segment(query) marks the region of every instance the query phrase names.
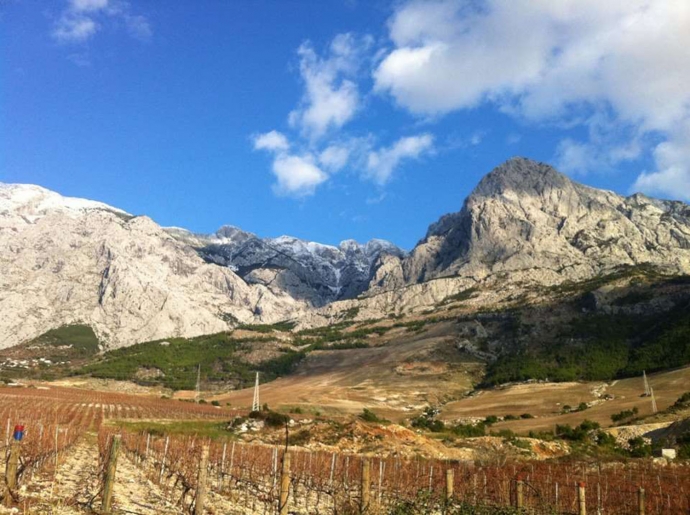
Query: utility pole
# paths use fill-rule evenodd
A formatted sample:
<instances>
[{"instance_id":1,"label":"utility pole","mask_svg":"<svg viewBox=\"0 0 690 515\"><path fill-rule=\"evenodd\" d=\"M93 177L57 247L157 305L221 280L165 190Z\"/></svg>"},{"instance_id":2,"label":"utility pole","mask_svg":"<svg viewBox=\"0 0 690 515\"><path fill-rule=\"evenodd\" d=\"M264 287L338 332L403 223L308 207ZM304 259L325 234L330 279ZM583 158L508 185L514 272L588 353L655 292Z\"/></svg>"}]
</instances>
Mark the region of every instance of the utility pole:
<instances>
[{"instance_id":1,"label":"utility pole","mask_svg":"<svg viewBox=\"0 0 690 515\"><path fill-rule=\"evenodd\" d=\"M256 375L254 393L252 407L252 411L260 411L259 385L259 372L257 372Z\"/></svg>"},{"instance_id":2,"label":"utility pole","mask_svg":"<svg viewBox=\"0 0 690 515\"><path fill-rule=\"evenodd\" d=\"M647 378L646 373L646 371L643 371L644 391L645 389L644 394L645 396L649 396L651 395L650 388Z\"/></svg>"},{"instance_id":3,"label":"utility pole","mask_svg":"<svg viewBox=\"0 0 690 515\"><path fill-rule=\"evenodd\" d=\"M652 409L653 413L657 413L657 407L655 398L653 388L650 388L650 392L652 405Z\"/></svg>"},{"instance_id":4,"label":"utility pole","mask_svg":"<svg viewBox=\"0 0 690 515\"><path fill-rule=\"evenodd\" d=\"M198 405L200 398L200 363L198 366L197 378L196 385L195 401Z\"/></svg>"}]
</instances>

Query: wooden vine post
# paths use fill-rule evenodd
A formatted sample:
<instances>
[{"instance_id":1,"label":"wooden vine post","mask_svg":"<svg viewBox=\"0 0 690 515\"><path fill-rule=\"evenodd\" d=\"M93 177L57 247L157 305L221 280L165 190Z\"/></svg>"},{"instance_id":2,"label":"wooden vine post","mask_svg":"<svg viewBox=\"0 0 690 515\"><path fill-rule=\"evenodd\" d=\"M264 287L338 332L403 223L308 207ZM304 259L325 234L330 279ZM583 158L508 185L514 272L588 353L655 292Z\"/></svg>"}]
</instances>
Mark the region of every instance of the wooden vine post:
<instances>
[{"instance_id":1,"label":"wooden vine post","mask_svg":"<svg viewBox=\"0 0 690 515\"><path fill-rule=\"evenodd\" d=\"M449 467L446 471L446 481L445 496L445 500L447 504L451 503L454 493L454 470Z\"/></svg>"},{"instance_id":2,"label":"wooden vine post","mask_svg":"<svg viewBox=\"0 0 690 515\"><path fill-rule=\"evenodd\" d=\"M204 444L202 448L201 459L198 472L196 495L195 500L194 515L202 515L204 511L204 506L206 498L206 490L207 474L209 454L209 444Z\"/></svg>"},{"instance_id":3,"label":"wooden vine post","mask_svg":"<svg viewBox=\"0 0 690 515\"><path fill-rule=\"evenodd\" d=\"M290 481L291 458L289 452L285 452L283 459L283 462L281 474L280 495L280 500L279 511L280 515L288 515L288 501Z\"/></svg>"},{"instance_id":4,"label":"wooden vine post","mask_svg":"<svg viewBox=\"0 0 690 515\"><path fill-rule=\"evenodd\" d=\"M516 508L520 509L524 508L524 484L522 476L518 476L516 484Z\"/></svg>"},{"instance_id":5,"label":"wooden vine post","mask_svg":"<svg viewBox=\"0 0 690 515\"><path fill-rule=\"evenodd\" d=\"M369 458L363 458L362 461L361 488L361 513L364 514L369 512L370 502L371 468L371 464Z\"/></svg>"},{"instance_id":6,"label":"wooden vine post","mask_svg":"<svg viewBox=\"0 0 690 515\"><path fill-rule=\"evenodd\" d=\"M640 487L638 491L638 515L645 515L645 510L646 498L645 489L641 487Z\"/></svg>"},{"instance_id":7,"label":"wooden vine post","mask_svg":"<svg viewBox=\"0 0 690 515\"><path fill-rule=\"evenodd\" d=\"M584 482L580 482L578 486L578 500L579 510L578 515L586 515L586 487Z\"/></svg>"},{"instance_id":8,"label":"wooden vine post","mask_svg":"<svg viewBox=\"0 0 690 515\"><path fill-rule=\"evenodd\" d=\"M102 513L107 514L112 513L112 499L116 473L117 462L121 440L121 435L114 435L111 445L105 472L104 485L102 503Z\"/></svg>"}]
</instances>

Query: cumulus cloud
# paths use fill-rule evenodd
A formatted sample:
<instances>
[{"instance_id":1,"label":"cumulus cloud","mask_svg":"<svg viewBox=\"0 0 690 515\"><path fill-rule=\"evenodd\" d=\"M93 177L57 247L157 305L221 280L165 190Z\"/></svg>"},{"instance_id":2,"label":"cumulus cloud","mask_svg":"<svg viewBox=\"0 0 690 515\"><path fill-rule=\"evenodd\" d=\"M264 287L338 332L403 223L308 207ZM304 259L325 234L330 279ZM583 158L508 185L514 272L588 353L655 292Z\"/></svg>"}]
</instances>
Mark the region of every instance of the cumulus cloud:
<instances>
[{"instance_id":1,"label":"cumulus cloud","mask_svg":"<svg viewBox=\"0 0 690 515\"><path fill-rule=\"evenodd\" d=\"M53 37L61 42L82 42L91 38L97 31L99 26L95 21L88 17L72 15L61 17L54 28Z\"/></svg>"},{"instance_id":2,"label":"cumulus cloud","mask_svg":"<svg viewBox=\"0 0 690 515\"><path fill-rule=\"evenodd\" d=\"M108 7L109 0L70 0L69 4L74 11L83 12L93 11L97 11Z\"/></svg>"},{"instance_id":3,"label":"cumulus cloud","mask_svg":"<svg viewBox=\"0 0 690 515\"><path fill-rule=\"evenodd\" d=\"M326 181L328 176L315 164L312 155L306 155L302 156L285 154L279 154L275 159L273 163L272 170L278 182L274 185L274 192L279 195L284 195L298 197L302 197L312 195L318 185Z\"/></svg>"},{"instance_id":4,"label":"cumulus cloud","mask_svg":"<svg viewBox=\"0 0 690 515\"><path fill-rule=\"evenodd\" d=\"M323 166L331 171L336 172L344 168L350 157L351 149L346 146L334 144L329 146L319 154L319 161Z\"/></svg>"},{"instance_id":5,"label":"cumulus cloud","mask_svg":"<svg viewBox=\"0 0 690 515\"><path fill-rule=\"evenodd\" d=\"M110 22L121 23L132 37L142 40L147 39L153 34L148 20L142 15L132 14L129 3L124 1L112 0L70 0L55 23L52 34L53 38L60 43L83 43L89 40L106 24Z\"/></svg>"},{"instance_id":6,"label":"cumulus cloud","mask_svg":"<svg viewBox=\"0 0 690 515\"><path fill-rule=\"evenodd\" d=\"M297 108L289 114L290 136L275 130L257 135L252 138L254 149L266 151L272 155L271 170L276 179L273 189L276 194L283 196L303 197L314 194L317 188L337 173L347 169L362 179L381 185L387 183L397 167L404 161L417 158L433 148L433 137L429 134L402 138L388 148L377 148L376 138L373 134L353 135L342 128L357 115L361 102L361 97L355 82L365 63L371 61L371 47L373 43L371 37L357 37L351 34L340 34L334 38L323 55L318 54L309 41L302 44L298 50L300 61L300 76L305 86L304 94ZM475 135L478 143L482 135Z\"/></svg>"},{"instance_id":7,"label":"cumulus cloud","mask_svg":"<svg viewBox=\"0 0 690 515\"><path fill-rule=\"evenodd\" d=\"M309 41L302 44L297 52L300 58L300 74L305 86L305 92L299 107L290 113L289 121L292 126L301 130L303 134L313 139L320 138L330 130L340 128L353 118L360 105L360 96L356 82L352 78L360 67L362 54L370 44L369 38L360 39L350 34L341 34L335 37L324 57L319 56Z\"/></svg>"},{"instance_id":8,"label":"cumulus cloud","mask_svg":"<svg viewBox=\"0 0 690 515\"><path fill-rule=\"evenodd\" d=\"M679 171L684 165L686 139L674 137L690 120L690 66L690 6L687 2L636 0L487 0L480 1L456 0L424 1L413 0L400 5L389 22L389 34L393 44L373 73L376 91L391 95L397 104L417 115L436 116L489 103L510 114L535 122L554 121L588 125L592 118L581 113L611 113L615 123L635 127L642 134L661 134L666 140L654 152L657 170L641 176L635 185L648 191L670 194L682 189L687 175ZM590 139L586 142L564 141L559 151L563 162L582 168L598 166L604 154L612 148L622 154L618 160L636 151L621 145L610 147L610 142Z\"/></svg>"},{"instance_id":9,"label":"cumulus cloud","mask_svg":"<svg viewBox=\"0 0 690 515\"><path fill-rule=\"evenodd\" d=\"M290 145L285 135L277 131L273 130L270 132L258 135L254 137L254 146L255 150L283 151L287 151Z\"/></svg>"},{"instance_id":10,"label":"cumulus cloud","mask_svg":"<svg viewBox=\"0 0 690 515\"><path fill-rule=\"evenodd\" d=\"M680 130L668 140L656 146L654 156L657 167L656 171L643 173L638 177L632 189L634 191L642 191L652 194L666 196L673 199L682 199L690 202L690 122L686 122Z\"/></svg>"},{"instance_id":11,"label":"cumulus cloud","mask_svg":"<svg viewBox=\"0 0 690 515\"><path fill-rule=\"evenodd\" d=\"M372 151L369 153L365 172L365 176L380 185L387 183L391 177L394 170L403 160L415 159L419 158L422 154L430 152L433 148L433 137L429 133L415 136L405 137L400 139L390 147Z\"/></svg>"},{"instance_id":12,"label":"cumulus cloud","mask_svg":"<svg viewBox=\"0 0 690 515\"><path fill-rule=\"evenodd\" d=\"M274 193L280 196L304 197L314 194L316 187L327 180L329 176L317 165L317 160L312 153L306 152L301 155L289 153L291 146L286 136L280 132L273 130L272 131L254 136L253 139L254 149L266 151L274 155L271 170L276 179L273 189Z\"/></svg>"}]
</instances>

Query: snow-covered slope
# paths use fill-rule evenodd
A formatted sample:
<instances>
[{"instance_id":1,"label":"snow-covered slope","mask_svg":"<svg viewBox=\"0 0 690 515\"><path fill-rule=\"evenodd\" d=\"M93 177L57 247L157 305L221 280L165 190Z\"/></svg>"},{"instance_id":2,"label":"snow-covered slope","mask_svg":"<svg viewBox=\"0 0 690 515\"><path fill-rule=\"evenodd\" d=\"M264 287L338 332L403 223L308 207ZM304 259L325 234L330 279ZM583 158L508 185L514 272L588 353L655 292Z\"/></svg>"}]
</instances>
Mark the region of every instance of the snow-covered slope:
<instances>
[{"instance_id":1,"label":"snow-covered slope","mask_svg":"<svg viewBox=\"0 0 690 515\"><path fill-rule=\"evenodd\" d=\"M0 190L0 341L0 348L14 345L66 324L81 323L92 326L101 340L112 346L120 346L159 338L207 334L225 330L238 321L270 323L298 316L307 307L286 294L275 294L261 285L249 285L227 267L207 263L190 247L176 240L148 217L131 217L122 211L97 202L66 198L39 187L23 185L1 185Z\"/></svg>"},{"instance_id":2,"label":"snow-covered slope","mask_svg":"<svg viewBox=\"0 0 690 515\"><path fill-rule=\"evenodd\" d=\"M368 289L371 280L375 273L375 265L382 254L404 257L404 252L388 241L375 239L363 245L353 240L344 240L338 247L303 240L289 236L281 236L277 238L260 238L253 234L232 226L223 226L215 234L207 235L194 234L179 228L167 228L168 232L177 239L194 247L206 261L229 267L250 283L262 284L279 294L285 292L297 299L304 300L315 306L322 306L332 301L353 298Z\"/></svg>"},{"instance_id":3,"label":"snow-covered slope","mask_svg":"<svg viewBox=\"0 0 690 515\"><path fill-rule=\"evenodd\" d=\"M60 213L72 217L78 217L89 211L102 210L128 217L132 216L122 210L115 208L104 203L85 199L70 197L65 197L55 192L36 185L24 184L10 184L0 183L0 213L12 213L16 215L23 216L29 221L33 221L49 213Z\"/></svg>"}]
</instances>

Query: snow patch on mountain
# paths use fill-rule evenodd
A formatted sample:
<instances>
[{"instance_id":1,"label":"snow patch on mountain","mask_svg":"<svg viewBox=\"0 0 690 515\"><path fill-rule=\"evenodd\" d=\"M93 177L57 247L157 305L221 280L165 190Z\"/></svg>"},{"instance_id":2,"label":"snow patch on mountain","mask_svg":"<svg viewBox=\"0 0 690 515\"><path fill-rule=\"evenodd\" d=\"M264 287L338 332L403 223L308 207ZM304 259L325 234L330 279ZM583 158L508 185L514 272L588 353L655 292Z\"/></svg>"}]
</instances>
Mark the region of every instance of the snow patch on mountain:
<instances>
[{"instance_id":1,"label":"snow patch on mountain","mask_svg":"<svg viewBox=\"0 0 690 515\"><path fill-rule=\"evenodd\" d=\"M63 196L57 193L36 185L26 184L10 184L0 183L0 213L21 215L28 222L32 223L49 213L59 212L73 218L80 216L86 211L97 210L104 210L125 216L132 217L129 213L101 202L78 198Z\"/></svg>"},{"instance_id":2,"label":"snow patch on mountain","mask_svg":"<svg viewBox=\"0 0 690 515\"><path fill-rule=\"evenodd\" d=\"M206 235L196 234L177 228L167 228L168 233L177 239L195 248L205 261L229 267L249 283L263 284L277 293L286 292L294 298L307 301L316 306L322 306L330 302L355 297L367 290L379 256L386 253L403 259L405 252L388 241L377 239L361 244L353 240L345 240L336 246L309 241L285 235L274 238L262 238L233 226L225 225L213 234Z\"/></svg>"}]
</instances>

